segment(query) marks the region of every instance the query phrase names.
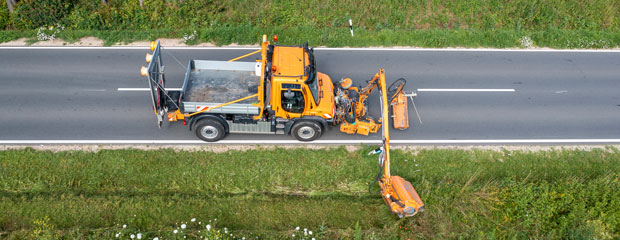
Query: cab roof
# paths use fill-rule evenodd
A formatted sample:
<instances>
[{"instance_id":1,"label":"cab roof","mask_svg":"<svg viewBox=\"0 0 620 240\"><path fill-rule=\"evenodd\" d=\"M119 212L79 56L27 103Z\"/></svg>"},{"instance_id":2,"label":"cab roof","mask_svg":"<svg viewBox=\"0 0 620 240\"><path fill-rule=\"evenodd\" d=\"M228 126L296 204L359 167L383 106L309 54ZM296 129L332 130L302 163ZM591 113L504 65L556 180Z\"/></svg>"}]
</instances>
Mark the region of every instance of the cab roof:
<instances>
[{"instance_id":1,"label":"cab roof","mask_svg":"<svg viewBox=\"0 0 620 240\"><path fill-rule=\"evenodd\" d=\"M276 66L276 71L272 72L274 77L285 77L300 78L306 75L305 67L310 64L308 54L304 50L304 48L297 46L275 46L273 52L272 62L272 66Z\"/></svg>"}]
</instances>

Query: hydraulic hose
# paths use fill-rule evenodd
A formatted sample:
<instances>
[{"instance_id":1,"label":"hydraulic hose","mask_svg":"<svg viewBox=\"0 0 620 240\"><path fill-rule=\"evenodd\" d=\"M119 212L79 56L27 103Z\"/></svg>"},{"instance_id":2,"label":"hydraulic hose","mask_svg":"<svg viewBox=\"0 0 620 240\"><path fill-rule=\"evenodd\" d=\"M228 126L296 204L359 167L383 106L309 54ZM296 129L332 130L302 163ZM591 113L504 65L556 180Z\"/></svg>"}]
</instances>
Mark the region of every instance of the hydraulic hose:
<instances>
[{"instance_id":1,"label":"hydraulic hose","mask_svg":"<svg viewBox=\"0 0 620 240\"><path fill-rule=\"evenodd\" d=\"M349 123L355 123L356 121L357 116L356 115L356 102L352 102L349 110L345 115L345 121Z\"/></svg>"}]
</instances>

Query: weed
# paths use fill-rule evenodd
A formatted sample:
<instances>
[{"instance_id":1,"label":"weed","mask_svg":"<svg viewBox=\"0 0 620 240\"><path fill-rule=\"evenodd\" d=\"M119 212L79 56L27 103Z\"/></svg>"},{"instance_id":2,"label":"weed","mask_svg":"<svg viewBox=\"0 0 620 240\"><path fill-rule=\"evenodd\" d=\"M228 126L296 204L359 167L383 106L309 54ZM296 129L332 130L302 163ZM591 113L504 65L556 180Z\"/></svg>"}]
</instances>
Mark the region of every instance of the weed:
<instances>
[{"instance_id":1,"label":"weed","mask_svg":"<svg viewBox=\"0 0 620 240\"><path fill-rule=\"evenodd\" d=\"M67 29L103 39L106 45L159 38L182 38L185 32L187 44L210 42L220 45L233 43L244 44L259 44L261 34L280 34L282 43L297 44L309 41L312 45L361 47L376 46L461 47L521 47L528 48L532 46L558 48L612 48L620 46L620 34L617 30L620 26L620 1L610 0L593 1L538 1L522 0L512 1L486 0L458 1L376 1L370 0L329 2L314 0L297 2L232 0L216 1L145 1L142 7L134 0L110 1L107 5L97 1L74 0L68 1L53 0L41 1L28 0L20 2L12 15L0 6L0 29L28 30L61 22ZM355 37L349 35L348 18L354 19ZM0 30L0 41L8 41L3 35ZM46 8L50 11L38 11ZM76 33L66 33L70 36Z\"/></svg>"},{"instance_id":2,"label":"weed","mask_svg":"<svg viewBox=\"0 0 620 240\"><path fill-rule=\"evenodd\" d=\"M298 239L366 238L371 239L398 238L541 238L550 239L585 238L614 239L620 237L620 158L617 149L561 150L535 152L505 151L421 150L415 153L392 150L393 173L410 181L426 203L426 210L414 217L400 220L389 211L379 196L370 194L365 190L376 171L376 159L365 155L370 147L351 153L342 148L314 150L304 149L289 149L234 151L221 153L166 150L147 151L133 150L105 150L97 152L52 152L31 150L33 149L0 151L0 226L5 238L26 238L37 229L46 229L32 222L50 217L44 222L56 230L61 238L125 238L141 235L143 239L162 238L198 238L211 231L219 237L289 239L294 235Z\"/></svg>"}]
</instances>

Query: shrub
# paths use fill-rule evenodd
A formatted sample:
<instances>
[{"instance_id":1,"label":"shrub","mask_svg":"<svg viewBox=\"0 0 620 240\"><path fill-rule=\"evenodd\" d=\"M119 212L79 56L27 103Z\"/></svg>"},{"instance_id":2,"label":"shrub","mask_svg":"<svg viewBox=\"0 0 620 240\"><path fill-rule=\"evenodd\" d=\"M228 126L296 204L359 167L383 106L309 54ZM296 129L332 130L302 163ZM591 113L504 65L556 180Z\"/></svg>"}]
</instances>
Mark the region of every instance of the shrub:
<instances>
[{"instance_id":1,"label":"shrub","mask_svg":"<svg viewBox=\"0 0 620 240\"><path fill-rule=\"evenodd\" d=\"M5 29L9 26L10 22L10 15L7 8L6 1L0 1L0 30L4 30Z\"/></svg>"},{"instance_id":2,"label":"shrub","mask_svg":"<svg viewBox=\"0 0 620 240\"><path fill-rule=\"evenodd\" d=\"M59 23L65 25L64 18L69 15L76 1L74 0L21 0L16 6L13 16L16 27L23 29L35 29L44 26L52 26Z\"/></svg>"}]
</instances>

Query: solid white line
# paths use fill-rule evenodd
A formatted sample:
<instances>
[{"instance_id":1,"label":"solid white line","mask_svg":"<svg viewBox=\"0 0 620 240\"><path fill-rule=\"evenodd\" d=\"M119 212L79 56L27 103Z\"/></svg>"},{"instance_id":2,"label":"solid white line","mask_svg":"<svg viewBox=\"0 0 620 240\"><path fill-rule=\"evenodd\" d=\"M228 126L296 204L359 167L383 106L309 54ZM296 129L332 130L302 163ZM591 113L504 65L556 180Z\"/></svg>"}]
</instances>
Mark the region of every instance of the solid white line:
<instances>
[{"instance_id":1,"label":"solid white line","mask_svg":"<svg viewBox=\"0 0 620 240\"><path fill-rule=\"evenodd\" d=\"M150 88L118 88L117 91L150 91ZM179 88L166 88L167 91L180 91L183 89Z\"/></svg>"},{"instance_id":2,"label":"solid white line","mask_svg":"<svg viewBox=\"0 0 620 240\"><path fill-rule=\"evenodd\" d=\"M514 92L517 90L513 89L437 89L429 88L427 89L418 89L419 92Z\"/></svg>"},{"instance_id":3,"label":"solid white line","mask_svg":"<svg viewBox=\"0 0 620 240\"><path fill-rule=\"evenodd\" d=\"M316 50L341 51L428 51L451 52L573 52L596 53L620 53L620 49L599 49L601 50L593 49L487 49L465 48L400 48L395 48L313 48Z\"/></svg>"},{"instance_id":4,"label":"solid white line","mask_svg":"<svg viewBox=\"0 0 620 240\"><path fill-rule=\"evenodd\" d=\"M209 143L199 140L0 140L0 144L242 144L247 145L270 144L331 144L340 145L353 144L381 144L382 140L318 140L311 142L304 142L293 140L224 140L213 143ZM394 144L547 144L554 143L558 144L565 143L604 143L608 144L615 143L620 143L620 139L481 139L475 140L391 140L390 142Z\"/></svg>"},{"instance_id":5,"label":"solid white line","mask_svg":"<svg viewBox=\"0 0 620 240\"><path fill-rule=\"evenodd\" d=\"M487 49L465 48L406 48L402 47L390 48L330 48L318 47L314 50L325 51L432 51L455 52L567 52L590 53L620 53L620 49ZM92 47L70 46L34 46L29 47L19 46L8 46L4 47L0 47L0 50L5 49L68 49L93 50L147 50L150 48L146 46L126 46L104 47ZM173 50L258 50L258 47L164 47L164 49Z\"/></svg>"}]
</instances>

